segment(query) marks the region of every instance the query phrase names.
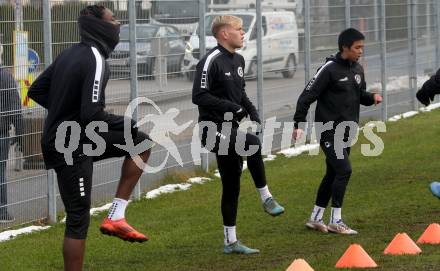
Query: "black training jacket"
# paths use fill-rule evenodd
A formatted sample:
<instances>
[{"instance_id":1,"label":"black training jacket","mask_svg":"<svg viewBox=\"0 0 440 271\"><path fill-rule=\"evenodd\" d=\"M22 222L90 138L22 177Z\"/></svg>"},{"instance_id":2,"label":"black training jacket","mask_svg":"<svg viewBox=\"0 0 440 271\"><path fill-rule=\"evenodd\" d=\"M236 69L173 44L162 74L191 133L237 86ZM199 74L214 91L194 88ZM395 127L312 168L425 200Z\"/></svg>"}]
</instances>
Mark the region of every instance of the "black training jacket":
<instances>
[{"instance_id":1,"label":"black training jacket","mask_svg":"<svg viewBox=\"0 0 440 271\"><path fill-rule=\"evenodd\" d=\"M105 59L109 52L103 52L102 46L91 40L84 40L80 43L76 44L62 52L56 59L36 80L31 86L27 95L43 107L48 109L47 117L45 121L42 139L41 141L44 160L47 168L54 168L61 165L65 165L64 156L56 150L55 145L56 133L59 125L65 121L75 121L80 124L82 132L80 138L80 144L87 142L84 131L86 126L93 121L105 121L108 125L108 130L118 130L123 131L124 127L124 117L111 114L105 111L105 90L109 77L109 66ZM79 155L82 150L78 149L73 155Z\"/></svg>"},{"instance_id":2,"label":"black training jacket","mask_svg":"<svg viewBox=\"0 0 440 271\"><path fill-rule=\"evenodd\" d=\"M342 59L339 53L334 57L327 58L326 63L320 67L315 75L309 82L297 101L296 111L294 117L295 127L298 127L298 122L306 122L306 118L310 105L317 100L317 105L315 115L315 122L321 122L325 123L331 121L335 123L334 127L339 123L345 121L353 121L358 123L359 119L360 104L369 106L374 104L374 94L366 91L366 85L363 68L359 63L355 63Z\"/></svg>"},{"instance_id":3,"label":"black training jacket","mask_svg":"<svg viewBox=\"0 0 440 271\"><path fill-rule=\"evenodd\" d=\"M417 93L417 97L419 101L425 105L429 105L431 101L433 101L435 95L440 93L440 69L438 70L437 70L436 74L430 77L430 79L425 82L422 87Z\"/></svg>"},{"instance_id":4,"label":"black training jacket","mask_svg":"<svg viewBox=\"0 0 440 271\"><path fill-rule=\"evenodd\" d=\"M249 113L251 120L259 121L257 110L249 99L245 91L245 82L244 77L245 63L243 58L240 54L232 53L219 45L212 49L201 59L197 65L193 87L192 98L193 103L198 105L199 113L199 121L211 121L215 123L220 123L224 121L224 113L229 112L235 113L242 107Z\"/></svg>"}]
</instances>

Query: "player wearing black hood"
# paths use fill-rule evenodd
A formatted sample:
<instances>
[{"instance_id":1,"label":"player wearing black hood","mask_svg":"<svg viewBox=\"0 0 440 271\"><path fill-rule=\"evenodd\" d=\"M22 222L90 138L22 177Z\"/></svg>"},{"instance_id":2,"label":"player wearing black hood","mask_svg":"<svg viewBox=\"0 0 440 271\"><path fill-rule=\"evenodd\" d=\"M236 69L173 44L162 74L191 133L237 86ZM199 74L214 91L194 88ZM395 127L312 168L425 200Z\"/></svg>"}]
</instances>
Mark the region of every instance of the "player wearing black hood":
<instances>
[{"instance_id":1,"label":"player wearing black hood","mask_svg":"<svg viewBox=\"0 0 440 271\"><path fill-rule=\"evenodd\" d=\"M130 196L143 171L138 167L129 153L114 146L114 144L125 144L124 131L124 117L111 114L105 111L105 88L109 78L109 70L106 60L119 42L119 22L115 20L112 11L100 5L92 5L82 10L78 22L81 38L81 42L63 51L57 58L37 79L32 85L27 95L48 110L41 143L46 167L55 169L58 179L58 185L67 215L63 252L65 270L82 270L86 238L88 229L93 167L93 162L112 157L126 157L123 163L120 181L108 216L101 225L100 230L105 234L114 235L125 240L141 242L148 240L146 236L138 232L126 223L124 213ZM86 126L92 122L104 122L108 127L108 132L99 131L98 134L104 139L106 147L103 154L99 156L85 156L85 144L90 144L90 140L85 135ZM79 148L72 153L73 166L64 159L64 155L57 150L67 142L71 145L72 139L79 136ZM77 134L72 130L62 139L58 134L60 125L75 122L81 127L81 134ZM147 135L132 128L132 140L137 144L149 139ZM150 149L138 154L145 164L150 154ZM135 121L127 119L131 122L133 128Z\"/></svg>"}]
</instances>

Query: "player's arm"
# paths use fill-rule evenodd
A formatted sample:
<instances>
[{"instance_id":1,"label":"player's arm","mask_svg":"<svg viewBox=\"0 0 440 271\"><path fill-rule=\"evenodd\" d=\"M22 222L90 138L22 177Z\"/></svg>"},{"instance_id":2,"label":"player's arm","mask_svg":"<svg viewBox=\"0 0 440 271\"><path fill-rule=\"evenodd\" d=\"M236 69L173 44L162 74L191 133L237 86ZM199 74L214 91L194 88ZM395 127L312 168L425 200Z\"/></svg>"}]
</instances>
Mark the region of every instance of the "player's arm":
<instances>
[{"instance_id":1,"label":"player's arm","mask_svg":"<svg viewBox=\"0 0 440 271\"><path fill-rule=\"evenodd\" d=\"M212 94L211 92L213 79L217 76L218 68L215 61L209 65L205 65L206 60L198 63L194 80L192 94L192 102L198 106L207 107L211 108L213 110L223 112L231 112L235 113L241 109L240 105L232 102L225 99L222 99Z\"/></svg>"},{"instance_id":2,"label":"player's arm","mask_svg":"<svg viewBox=\"0 0 440 271\"><path fill-rule=\"evenodd\" d=\"M322 92L327 88L330 81L330 73L327 66L332 64L328 62L318 70L318 71L315 75L309 82L299 97L297 103L295 112L294 117L295 128L297 129L300 122L306 122L306 117L311 104L316 101Z\"/></svg>"},{"instance_id":3,"label":"player's arm","mask_svg":"<svg viewBox=\"0 0 440 271\"><path fill-rule=\"evenodd\" d=\"M32 84L29 89L28 93L28 97L29 97L37 103L43 107L47 109L48 107L48 97L50 89L52 78L53 70L55 65L54 61L48 68L44 70Z\"/></svg>"},{"instance_id":4,"label":"player's arm","mask_svg":"<svg viewBox=\"0 0 440 271\"><path fill-rule=\"evenodd\" d=\"M379 100L380 95L379 94L371 93L366 91L366 83L365 78L363 73L362 72L361 79L362 77L361 85L360 100L360 104L367 106L370 106L374 104L380 103L381 99Z\"/></svg>"},{"instance_id":5,"label":"player's arm","mask_svg":"<svg viewBox=\"0 0 440 271\"><path fill-rule=\"evenodd\" d=\"M105 60L100 56L93 55L87 59L91 61L84 61L81 76L83 82L81 92L81 105L80 118L83 125L86 125L93 121L102 121L107 123L109 130L113 130L124 131L124 123L125 117L112 114L105 111L105 103L102 86L103 75L105 67ZM134 121L128 118L127 121L131 121L132 132L137 131L133 127ZM101 57L101 61L99 61L99 57Z\"/></svg>"},{"instance_id":6,"label":"player's arm","mask_svg":"<svg viewBox=\"0 0 440 271\"><path fill-rule=\"evenodd\" d=\"M242 96L241 105L248 113L251 120L261 124L261 121L257 110L253 104L248 97L243 86L243 91Z\"/></svg>"},{"instance_id":7,"label":"player's arm","mask_svg":"<svg viewBox=\"0 0 440 271\"><path fill-rule=\"evenodd\" d=\"M258 111L250 100L245 90L246 84L244 80L243 79L242 92L243 90L242 97L241 104L240 104L248 113L251 120L261 124L261 122ZM242 59L243 70L245 70L245 62L243 58Z\"/></svg>"},{"instance_id":8,"label":"player's arm","mask_svg":"<svg viewBox=\"0 0 440 271\"><path fill-rule=\"evenodd\" d=\"M311 80L310 80L298 99L296 109L294 116L294 131L292 136L296 141L302 136L303 130L299 128L299 123L306 122L306 117L311 104L316 101L322 92L327 88L330 81L330 73L327 66L331 65L331 62L328 62L320 68Z\"/></svg>"}]
</instances>

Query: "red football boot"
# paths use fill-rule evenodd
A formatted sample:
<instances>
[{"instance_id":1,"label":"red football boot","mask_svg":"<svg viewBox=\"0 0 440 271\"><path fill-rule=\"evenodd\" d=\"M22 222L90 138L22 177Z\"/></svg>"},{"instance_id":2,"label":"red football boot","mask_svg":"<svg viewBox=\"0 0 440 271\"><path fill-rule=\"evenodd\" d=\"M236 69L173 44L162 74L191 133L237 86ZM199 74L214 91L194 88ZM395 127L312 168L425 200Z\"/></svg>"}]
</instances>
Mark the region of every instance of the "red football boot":
<instances>
[{"instance_id":1,"label":"red football boot","mask_svg":"<svg viewBox=\"0 0 440 271\"><path fill-rule=\"evenodd\" d=\"M123 240L133 242L143 242L148 241L148 237L137 231L126 222L125 218L120 219L115 221L105 218L100 227L101 233L112 236L115 236Z\"/></svg>"}]
</instances>

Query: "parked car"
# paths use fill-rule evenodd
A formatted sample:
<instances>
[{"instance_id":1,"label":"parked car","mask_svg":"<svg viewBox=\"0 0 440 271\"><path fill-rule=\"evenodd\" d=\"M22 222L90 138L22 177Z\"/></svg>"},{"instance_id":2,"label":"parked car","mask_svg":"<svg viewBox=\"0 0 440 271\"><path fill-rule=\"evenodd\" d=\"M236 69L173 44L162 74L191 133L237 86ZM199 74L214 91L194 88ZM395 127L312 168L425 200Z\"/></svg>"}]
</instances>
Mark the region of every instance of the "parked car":
<instances>
[{"instance_id":1,"label":"parked car","mask_svg":"<svg viewBox=\"0 0 440 271\"><path fill-rule=\"evenodd\" d=\"M154 24L136 24L136 55L138 66L138 75L148 79L153 79L159 72L156 60L159 56L165 56L167 65L167 73L180 73L185 51L185 44L184 37L180 35L178 29L172 25ZM129 25L122 25L120 32L120 42L110 56L109 63L113 78L120 76L124 73L129 73L130 69Z\"/></svg>"}]
</instances>

